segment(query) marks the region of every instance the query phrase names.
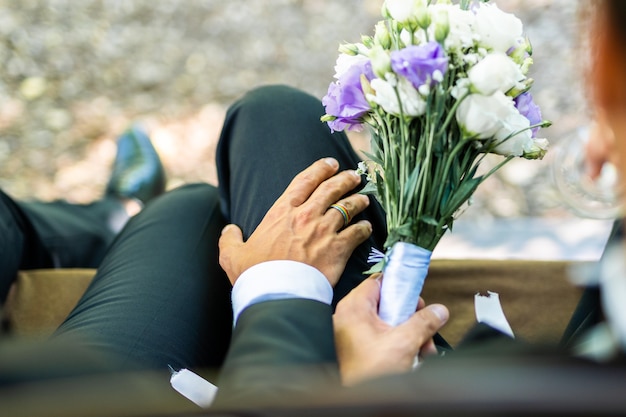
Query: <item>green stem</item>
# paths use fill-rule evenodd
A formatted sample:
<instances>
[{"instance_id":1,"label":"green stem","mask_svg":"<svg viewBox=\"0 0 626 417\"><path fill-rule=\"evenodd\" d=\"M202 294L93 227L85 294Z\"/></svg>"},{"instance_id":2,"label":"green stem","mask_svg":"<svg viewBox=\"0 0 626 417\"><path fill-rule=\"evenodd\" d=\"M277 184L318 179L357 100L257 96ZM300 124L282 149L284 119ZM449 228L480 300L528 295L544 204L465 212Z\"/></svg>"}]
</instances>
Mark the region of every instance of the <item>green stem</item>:
<instances>
[{"instance_id":1,"label":"green stem","mask_svg":"<svg viewBox=\"0 0 626 417\"><path fill-rule=\"evenodd\" d=\"M447 157L444 171L442 177L443 180L446 181L449 175L450 170L453 162L459 152L464 148L466 144L462 138L461 141L457 143L453 149ZM444 187L440 186L438 191L437 198L435 201L440 202L443 197L443 193Z\"/></svg>"},{"instance_id":2,"label":"green stem","mask_svg":"<svg viewBox=\"0 0 626 417\"><path fill-rule=\"evenodd\" d=\"M512 160L515 156L511 155L509 155L502 161L495 166L489 171L484 175L483 174L482 179L480 182L481 183L483 182L501 168L507 163Z\"/></svg>"},{"instance_id":3,"label":"green stem","mask_svg":"<svg viewBox=\"0 0 626 417\"><path fill-rule=\"evenodd\" d=\"M453 117L455 117L455 114L457 109L460 104L466 97L470 95L469 90L467 93L463 95L460 99L455 102L449 112L443 124L440 129L440 132L443 132L447 130L451 122ZM438 133L441 134L443 133Z\"/></svg>"}]
</instances>

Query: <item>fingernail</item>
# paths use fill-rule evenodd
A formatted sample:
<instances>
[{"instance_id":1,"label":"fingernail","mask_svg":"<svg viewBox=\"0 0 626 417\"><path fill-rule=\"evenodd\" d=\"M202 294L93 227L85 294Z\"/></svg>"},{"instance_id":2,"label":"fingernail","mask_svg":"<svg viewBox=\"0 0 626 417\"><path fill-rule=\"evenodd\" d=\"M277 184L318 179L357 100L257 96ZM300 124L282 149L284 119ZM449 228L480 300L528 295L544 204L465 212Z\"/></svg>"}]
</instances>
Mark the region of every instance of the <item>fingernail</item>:
<instances>
[{"instance_id":1,"label":"fingernail","mask_svg":"<svg viewBox=\"0 0 626 417\"><path fill-rule=\"evenodd\" d=\"M233 224L229 224L227 225L222 229L221 234L222 235L229 229L235 226Z\"/></svg>"},{"instance_id":2,"label":"fingernail","mask_svg":"<svg viewBox=\"0 0 626 417\"><path fill-rule=\"evenodd\" d=\"M449 315L448 309L444 306L439 304L436 304L429 306L429 308L440 320L443 323L447 322Z\"/></svg>"},{"instance_id":3,"label":"fingernail","mask_svg":"<svg viewBox=\"0 0 626 417\"><path fill-rule=\"evenodd\" d=\"M339 165L336 159L329 157L330 158L325 158L324 161L330 166L334 168L338 168L338 164Z\"/></svg>"}]
</instances>

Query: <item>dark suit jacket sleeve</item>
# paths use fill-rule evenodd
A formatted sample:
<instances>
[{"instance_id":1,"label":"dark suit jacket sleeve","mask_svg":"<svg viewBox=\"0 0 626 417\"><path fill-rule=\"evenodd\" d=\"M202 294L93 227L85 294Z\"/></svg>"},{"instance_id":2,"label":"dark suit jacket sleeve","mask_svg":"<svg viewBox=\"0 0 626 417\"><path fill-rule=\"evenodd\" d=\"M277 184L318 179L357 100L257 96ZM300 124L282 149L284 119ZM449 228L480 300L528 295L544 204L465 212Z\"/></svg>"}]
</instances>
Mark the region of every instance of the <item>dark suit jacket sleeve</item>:
<instances>
[{"instance_id":1,"label":"dark suit jacket sleeve","mask_svg":"<svg viewBox=\"0 0 626 417\"><path fill-rule=\"evenodd\" d=\"M334 342L331 307L320 302L300 299L288 299L262 302L246 308L240 315L232 337L230 348L220 374L218 385L219 389L215 403L215 407L248 407L253 404L262 405L275 405L287 401L297 401L299 397L309 395L316 387L339 383L339 375Z\"/></svg>"}]
</instances>

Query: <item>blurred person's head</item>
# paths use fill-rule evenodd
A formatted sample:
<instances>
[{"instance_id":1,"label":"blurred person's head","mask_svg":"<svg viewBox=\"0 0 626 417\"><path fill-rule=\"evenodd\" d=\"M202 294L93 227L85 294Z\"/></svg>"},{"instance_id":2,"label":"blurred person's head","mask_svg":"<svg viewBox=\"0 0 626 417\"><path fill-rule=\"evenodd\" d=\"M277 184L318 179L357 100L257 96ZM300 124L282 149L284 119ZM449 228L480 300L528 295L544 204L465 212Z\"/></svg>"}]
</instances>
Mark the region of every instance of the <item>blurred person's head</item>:
<instances>
[{"instance_id":1,"label":"blurred person's head","mask_svg":"<svg viewBox=\"0 0 626 417\"><path fill-rule=\"evenodd\" d=\"M588 7L589 37L588 85L592 108L596 112L597 128L592 132L587 150L587 159L593 164L594 149L596 153L596 164L606 161L612 162L618 168L621 191L626 184L626 0L593 0ZM622 274L614 272L624 269L624 245L611 245L603 256L603 265L600 280L602 303L602 309L613 337L619 344L623 353L626 353L626 310L624 302L626 298L626 282ZM626 196L622 194L622 210L626 205ZM622 232L626 232L626 223L622 223Z\"/></svg>"},{"instance_id":2,"label":"blurred person's head","mask_svg":"<svg viewBox=\"0 0 626 417\"><path fill-rule=\"evenodd\" d=\"M622 184L626 183L626 0L596 0L588 2L583 2L583 14L588 24L589 42L587 46L589 54L587 81L592 108L594 109L597 126L592 132L588 148L588 155L591 165L592 174L597 173L602 163L606 160L614 162L618 167Z\"/></svg>"}]
</instances>

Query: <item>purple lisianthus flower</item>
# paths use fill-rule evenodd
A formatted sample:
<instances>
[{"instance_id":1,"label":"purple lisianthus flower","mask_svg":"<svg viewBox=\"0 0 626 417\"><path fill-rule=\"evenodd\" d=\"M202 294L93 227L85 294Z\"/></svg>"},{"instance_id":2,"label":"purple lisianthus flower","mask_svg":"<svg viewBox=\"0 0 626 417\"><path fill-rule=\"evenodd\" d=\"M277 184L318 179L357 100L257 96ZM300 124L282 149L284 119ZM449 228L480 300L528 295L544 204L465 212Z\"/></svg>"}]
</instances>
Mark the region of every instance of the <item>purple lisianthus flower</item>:
<instances>
[{"instance_id":1,"label":"purple lisianthus flower","mask_svg":"<svg viewBox=\"0 0 626 417\"><path fill-rule=\"evenodd\" d=\"M425 44L417 46L410 46L400 50L391 52L391 66L393 71L409 80L416 89L425 84L431 87L441 80L448 67L448 58L442 46L436 42L432 41ZM439 70L440 77L435 74Z\"/></svg>"},{"instance_id":2,"label":"purple lisianthus flower","mask_svg":"<svg viewBox=\"0 0 626 417\"><path fill-rule=\"evenodd\" d=\"M532 96L529 92L524 92L516 97L514 100L517 110L525 117L529 120L531 125L539 124L543 121L541 112L539 107L534 102ZM531 129L533 138L535 137L540 127L536 127Z\"/></svg>"},{"instance_id":3,"label":"purple lisianthus flower","mask_svg":"<svg viewBox=\"0 0 626 417\"><path fill-rule=\"evenodd\" d=\"M361 75L365 75L368 80L372 80L375 76L370 61L364 61L361 63L355 64L344 73L337 81L330 84L327 94L323 97L322 102L328 115L336 117L336 119L327 122L332 131L341 131L347 128L350 130L361 130L363 122L362 118L371 108L366 98L361 85Z\"/></svg>"}]
</instances>

